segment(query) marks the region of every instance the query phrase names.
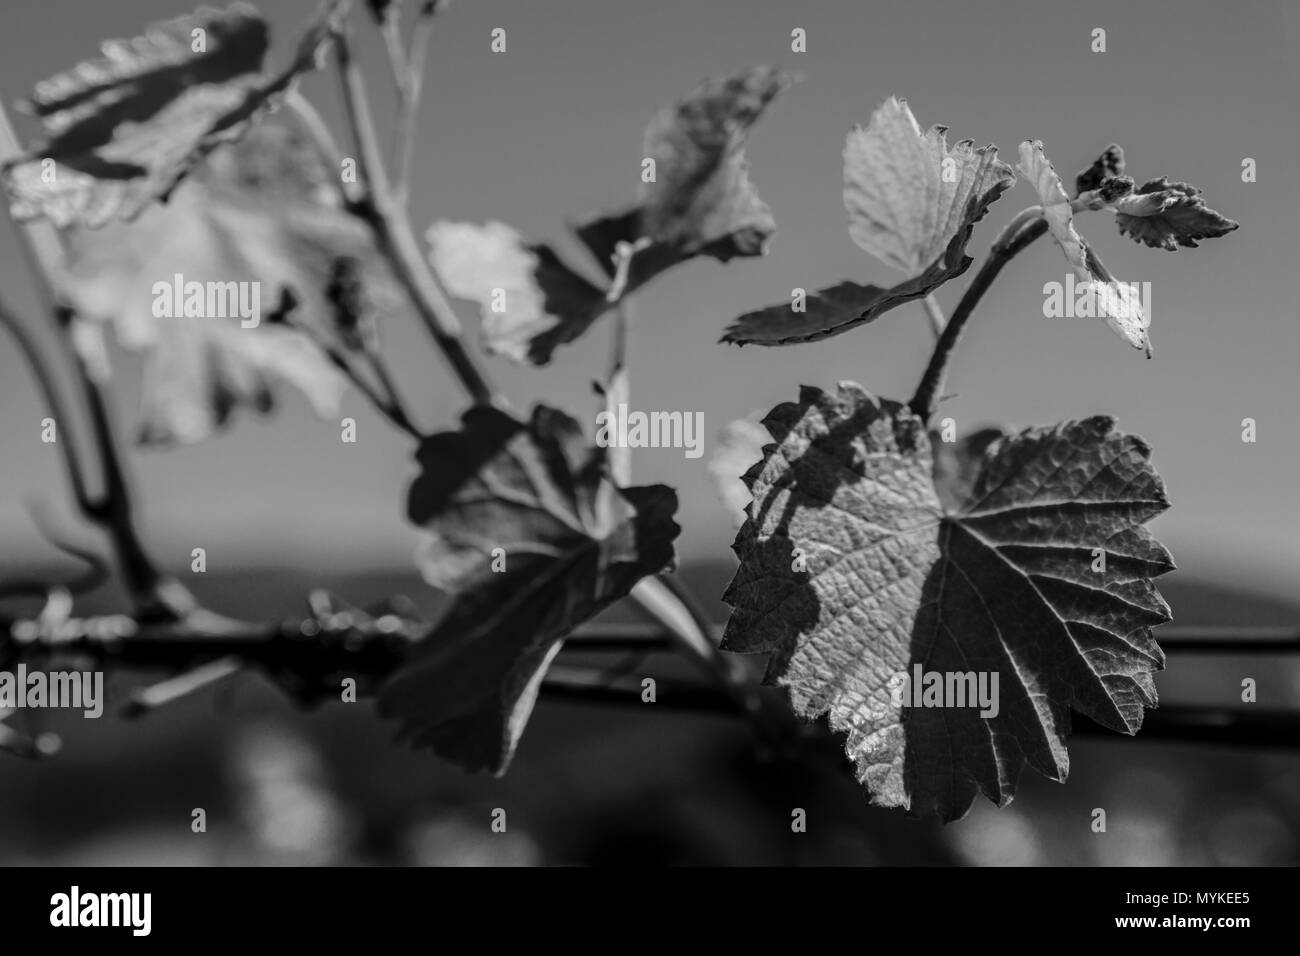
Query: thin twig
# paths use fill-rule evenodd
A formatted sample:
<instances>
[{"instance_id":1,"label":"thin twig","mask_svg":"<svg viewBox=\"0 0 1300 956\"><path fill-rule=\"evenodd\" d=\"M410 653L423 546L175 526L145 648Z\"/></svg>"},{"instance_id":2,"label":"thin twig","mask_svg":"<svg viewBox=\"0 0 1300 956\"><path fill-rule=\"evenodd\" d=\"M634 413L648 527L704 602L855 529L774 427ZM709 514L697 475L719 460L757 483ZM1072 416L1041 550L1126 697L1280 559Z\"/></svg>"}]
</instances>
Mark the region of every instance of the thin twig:
<instances>
[{"instance_id":1,"label":"thin twig","mask_svg":"<svg viewBox=\"0 0 1300 956\"><path fill-rule=\"evenodd\" d=\"M411 420L381 362L367 353L370 366L380 378L382 391L376 388L354 365L349 355L338 348L307 322L296 321L290 312L282 318L285 324L307 336L326 356L337 369L368 399L375 409L395 426L420 442L426 437Z\"/></svg>"},{"instance_id":2,"label":"thin twig","mask_svg":"<svg viewBox=\"0 0 1300 956\"><path fill-rule=\"evenodd\" d=\"M361 201L365 185L358 180L343 181L341 174L344 155L328 126L315 107L298 89L293 88L286 94L285 105L297 120L302 130L311 138L324 162L333 173L326 180L335 185L340 199L345 205Z\"/></svg>"},{"instance_id":3,"label":"thin twig","mask_svg":"<svg viewBox=\"0 0 1300 956\"><path fill-rule=\"evenodd\" d=\"M372 404L377 410L395 426L409 435L418 443L425 437L409 418L404 408L389 395L383 394L366 379L343 353L329 345L329 344L317 341L330 360Z\"/></svg>"},{"instance_id":4,"label":"thin twig","mask_svg":"<svg viewBox=\"0 0 1300 956\"><path fill-rule=\"evenodd\" d=\"M398 116L394 131L393 154L395 158L394 193L397 203L403 207L407 205L411 184L418 116L428 56L432 45L435 16L441 4L435 3L424 3L417 13L406 54L401 57L402 66L398 87L399 105ZM393 17L394 31L397 22ZM385 29L386 36L390 31Z\"/></svg>"},{"instance_id":5,"label":"thin twig","mask_svg":"<svg viewBox=\"0 0 1300 956\"><path fill-rule=\"evenodd\" d=\"M135 718L151 713L159 708L235 675L244 668L238 657L228 656L198 666L172 678L133 692L122 710L122 717Z\"/></svg>"},{"instance_id":6,"label":"thin twig","mask_svg":"<svg viewBox=\"0 0 1300 956\"><path fill-rule=\"evenodd\" d=\"M100 466L102 490L99 499L78 500L84 515L107 532L118 559L118 567L141 615L152 618L175 618L194 604L191 597L179 582L162 574L145 551L135 528L130 494L103 388L82 352L72 342L73 313L62 301L53 283L64 259L62 241L49 221L37 220L15 226L43 304L54 320L67 353L72 356L81 386L83 401L87 409ZM22 149L0 104L0 162L22 154Z\"/></svg>"},{"instance_id":7,"label":"thin twig","mask_svg":"<svg viewBox=\"0 0 1300 956\"><path fill-rule=\"evenodd\" d=\"M0 302L0 323L6 327L16 342L35 379L39 389L56 424L55 443L60 448L68 477L78 506L84 512L92 510L94 506L87 486L83 464L81 460L73 417L66 411L52 371L39 347L20 319L11 312L5 303Z\"/></svg>"},{"instance_id":8,"label":"thin twig","mask_svg":"<svg viewBox=\"0 0 1300 956\"><path fill-rule=\"evenodd\" d=\"M460 323L421 252L404 210L394 197L386 176L363 78L351 54L346 33L336 33L334 43L346 114L357 151L359 177L364 184L363 199L349 205L353 212L370 226L378 243L427 328L465 388L476 403L491 404L496 400L495 391L465 350L460 338Z\"/></svg>"},{"instance_id":9,"label":"thin twig","mask_svg":"<svg viewBox=\"0 0 1300 956\"><path fill-rule=\"evenodd\" d=\"M386 362L377 352L367 350L365 354L370 368L376 377L388 406L404 425L399 425L423 440L423 434L415 424L402 398Z\"/></svg>"},{"instance_id":10,"label":"thin twig","mask_svg":"<svg viewBox=\"0 0 1300 956\"><path fill-rule=\"evenodd\" d=\"M923 300L934 324L942 329L926 370L910 403L913 412L928 422L942 393L947 368L958 340L976 305L1006 263L1047 231L1049 226L1044 218L1044 208L1039 204L1022 209L1007 224L994 242L989 256L961 299L951 320L943 325L942 314L930 295ZM1098 209L1097 191L1092 191L1075 198L1071 203L1072 212Z\"/></svg>"},{"instance_id":11,"label":"thin twig","mask_svg":"<svg viewBox=\"0 0 1300 956\"><path fill-rule=\"evenodd\" d=\"M1039 218L1015 232L1006 228L994 244L990 254L965 292L936 344L929 362L910 404L912 411L926 423L932 418L944 385L947 369L961 335L976 306L1002 269L1013 257L1046 232L1048 228L1046 220Z\"/></svg>"},{"instance_id":12,"label":"thin twig","mask_svg":"<svg viewBox=\"0 0 1300 956\"><path fill-rule=\"evenodd\" d=\"M947 323L939 303L933 294L928 294L922 298L923 305L930 320L931 327L936 340L940 338Z\"/></svg>"},{"instance_id":13,"label":"thin twig","mask_svg":"<svg viewBox=\"0 0 1300 956\"><path fill-rule=\"evenodd\" d=\"M104 489L102 499L88 516L109 530L119 569L143 616L173 618L183 614L193 606L193 600L181 583L161 573L146 552L135 527L134 510L129 483L118 450L118 443L105 391L85 367L84 360L78 359L83 396L90 415L91 427L99 454ZM70 315L62 319L64 325L71 320Z\"/></svg>"},{"instance_id":14,"label":"thin twig","mask_svg":"<svg viewBox=\"0 0 1300 956\"><path fill-rule=\"evenodd\" d=\"M0 597L22 596L47 597L56 589L64 590L70 595L84 594L94 590L108 580L111 573L109 563L99 554L70 541L54 526L55 516L52 510L47 507L44 499L39 498L28 502L28 510L41 535L55 547L86 565L86 569L72 579L60 582L51 582L47 576L14 579L10 578L0 582Z\"/></svg>"},{"instance_id":15,"label":"thin twig","mask_svg":"<svg viewBox=\"0 0 1300 956\"><path fill-rule=\"evenodd\" d=\"M384 42L386 55L390 67L395 90L400 98L404 91L403 87L407 71L407 56L401 42L401 30L398 4L393 4L388 9L380 26L380 31Z\"/></svg>"}]
</instances>

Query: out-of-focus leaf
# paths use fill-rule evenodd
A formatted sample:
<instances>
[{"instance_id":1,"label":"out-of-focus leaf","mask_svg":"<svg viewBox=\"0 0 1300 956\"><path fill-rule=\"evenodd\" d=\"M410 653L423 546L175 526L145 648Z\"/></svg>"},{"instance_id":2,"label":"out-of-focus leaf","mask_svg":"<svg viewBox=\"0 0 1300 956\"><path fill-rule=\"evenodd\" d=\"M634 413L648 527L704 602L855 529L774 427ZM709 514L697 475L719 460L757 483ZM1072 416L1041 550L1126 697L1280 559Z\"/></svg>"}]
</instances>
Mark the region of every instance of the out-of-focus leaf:
<instances>
[{"instance_id":1,"label":"out-of-focus leaf","mask_svg":"<svg viewBox=\"0 0 1300 956\"><path fill-rule=\"evenodd\" d=\"M676 494L666 486L627 488L604 495L601 458L585 445L579 425L562 412L538 405L527 425L492 407L478 406L465 413L461 430L429 436L418 451L421 472L409 491L408 518L433 535L418 559L426 581L454 595L450 608L379 693L379 712L402 722L401 736L469 769L505 772L531 712L543 675L570 630L629 592L640 579L670 567L674 560Z\"/></svg>"},{"instance_id":2,"label":"out-of-focus leaf","mask_svg":"<svg viewBox=\"0 0 1300 956\"><path fill-rule=\"evenodd\" d=\"M634 248L621 294L628 295L665 270L689 258L705 254L724 262L734 257L761 255L774 226L771 214L749 182L743 150L749 131L772 99L793 81L790 75L771 67L755 67L733 76L709 79L674 107L660 112L646 128L645 156L655 162L655 181L643 184L641 199L634 207L584 221L572 228L609 279L615 276L614 255L622 242ZM609 307L608 294L568 267L548 245L526 242L510 227L494 222L481 227L469 224L438 222L428 232L433 265L451 292L481 303L486 349L523 363L547 364L555 348L579 338ZM506 290L505 310L490 307L497 290Z\"/></svg>"},{"instance_id":3,"label":"out-of-focus leaf","mask_svg":"<svg viewBox=\"0 0 1300 956\"><path fill-rule=\"evenodd\" d=\"M1149 358L1152 352L1149 334L1150 317L1145 315L1138 297L1129 284L1114 280L1074 227L1071 202L1051 162L1046 158L1041 141L1025 141L1020 144L1020 171L1038 191L1051 236L1061 249L1077 278L1088 287L1095 296L1097 310L1113 331L1135 348L1144 349Z\"/></svg>"},{"instance_id":4,"label":"out-of-focus leaf","mask_svg":"<svg viewBox=\"0 0 1300 956\"><path fill-rule=\"evenodd\" d=\"M511 226L493 220L482 226L438 220L427 231L431 263L451 294L479 303L482 320L482 337L486 350L521 363L547 364L556 346L577 339L608 306L604 292L569 268L548 245L526 242Z\"/></svg>"},{"instance_id":5,"label":"out-of-focus leaf","mask_svg":"<svg viewBox=\"0 0 1300 956\"><path fill-rule=\"evenodd\" d=\"M930 441L923 422L903 404L875 398L845 382L834 395L805 387L798 402L779 405L764 422L776 441L745 477L754 499L733 547L742 562L723 599L734 608L723 645L736 653L769 653L768 680L788 687L795 712L811 719L827 714L832 730L847 733L846 750L875 803L956 820L967 811L978 789L1000 806L1010 802L1024 763L1057 781L1068 775L1067 739L1072 708L1113 730L1134 734L1157 697L1152 675L1164 662L1150 629L1171 617L1151 579L1174 568L1169 554L1143 526L1168 506L1142 440L1116 432L1113 419L1098 417L1028 430L991 441L982 451L977 478L952 483L947 506L935 489ZM915 700L927 683L908 687L918 668L955 691L954 675L985 675L989 705L949 698Z\"/></svg>"},{"instance_id":6,"label":"out-of-focus leaf","mask_svg":"<svg viewBox=\"0 0 1300 956\"><path fill-rule=\"evenodd\" d=\"M935 126L923 133L906 102L890 96L874 113L867 127L849 132L844 151L844 203L849 214L851 239L865 251L904 272L910 279L932 271L938 260L949 258L953 238L971 223L971 209L979 210L976 220L1016 179L1010 166L998 159L996 146L976 148L969 138L948 147L945 126Z\"/></svg>"},{"instance_id":7,"label":"out-of-focus leaf","mask_svg":"<svg viewBox=\"0 0 1300 956\"><path fill-rule=\"evenodd\" d=\"M395 5L393 0L365 0L365 5L375 23L379 25L391 16L395 16L400 9L400 2Z\"/></svg>"},{"instance_id":8,"label":"out-of-focus leaf","mask_svg":"<svg viewBox=\"0 0 1300 956\"><path fill-rule=\"evenodd\" d=\"M759 421L747 418L733 421L724 426L714 443L708 466L708 470L718 496L737 529L743 524L751 496L743 477L750 468L763 457L763 448L771 442L771 436Z\"/></svg>"},{"instance_id":9,"label":"out-of-focus leaf","mask_svg":"<svg viewBox=\"0 0 1300 956\"><path fill-rule=\"evenodd\" d=\"M1238 223L1207 207L1197 188L1187 183L1172 182L1163 177L1144 183L1131 194L1115 202L1116 218L1120 233L1150 247L1176 251L1179 246L1194 248L1199 244L1194 240L1220 237L1238 228Z\"/></svg>"},{"instance_id":10,"label":"out-of-focus leaf","mask_svg":"<svg viewBox=\"0 0 1300 956\"><path fill-rule=\"evenodd\" d=\"M770 235L775 227L771 214L749 181L743 149L750 130L773 98L792 83L792 75L771 66L758 66L732 76L710 78L672 108L662 110L650 123L645 133L644 155L655 160L656 179L641 186L641 232L650 241L666 243L690 256L739 235L747 248L734 254L752 255L753 237Z\"/></svg>"},{"instance_id":11,"label":"out-of-focus leaf","mask_svg":"<svg viewBox=\"0 0 1300 956\"><path fill-rule=\"evenodd\" d=\"M615 255L619 243L626 243L634 249L630 259L624 295L629 295L663 272L690 258L681 248L665 242L654 242L644 238L640 205L622 211L585 220L572 227L575 234L591 253L610 279L615 275ZM738 255L749 256L762 254L766 234L744 232L717 242L701 250L699 254L710 255L724 262Z\"/></svg>"},{"instance_id":12,"label":"out-of-focus leaf","mask_svg":"<svg viewBox=\"0 0 1300 956\"><path fill-rule=\"evenodd\" d=\"M168 204L151 207L133 223L113 222L97 229L79 228L69 233L67 270L60 284L80 323L110 322L122 347L145 354L140 440L152 444L198 442L226 423L235 408L242 405L266 412L274 405L273 383L284 380L303 392L319 415L336 414L344 380L317 347L300 331L267 321L286 288L299 303L293 317L331 336L334 311L327 292L341 256L356 260L370 308L390 312L401 298L364 225L338 207L325 178L330 175L305 138L279 123L264 123L237 144L214 153L193 180L183 184ZM244 329L239 318L155 316L154 283L172 283L179 273L185 282L258 282L261 322Z\"/></svg>"},{"instance_id":13,"label":"out-of-focus leaf","mask_svg":"<svg viewBox=\"0 0 1300 956\"><path fill-rule=\"evenodd\" d=\"M774 219L749 180L743 152L750 130L772 100L795 80L792 75L768 66L759 66L728 77L712 77L677 104L660 112L650 123L645 133L645 156L656 161L656 182L643 184L641 201L631 208L590 218L574 226L574 231L609 277L614 275L613 257L618 243L639 245L630 263L627 290L629 294L660 273L686 259L702 255L726 262L733 258L761 255L775 228Z\"/></svg>"},{"instance_id":14,"label":"out-of-focus leaf","mask_svg":"<svg viewBox=\"0 0 1300 956\"><path fill-rule=\"evenodd\" d=\"M960 508L962 502L969 500L976 481L983 469L985 452L992 443L1009 434L1009 430L996 427L986 427L964 435L951 442L942 441L938 431L931 430L931 446L933 461L933 477L937 495L945 510L954 511Z\"/></svg>"},{"instance_id":15,"label":"out-of-focus leaf","mask_svg":"<svg viewBox=\"0 0 1300 956\"><path fill-rule=\"evenodd\" d=\"M265 77L260 70L268 47L268 26L252 6L239 2L223 10L208 8L149 28L142 37L105 42L101 59L87 61L39 85L24 107L42 120L47 138L5 165L4 173L15 217L23 219L45 216L57 225L100 225L114 218L135 219L156 200L165 200L182 180L213 150L244 135L253 122L275 107L301 74L314 68L331 30L347 12L348 0L329 0L301 39L289 64L277 74Z\"/></svg>"}]
</instances>

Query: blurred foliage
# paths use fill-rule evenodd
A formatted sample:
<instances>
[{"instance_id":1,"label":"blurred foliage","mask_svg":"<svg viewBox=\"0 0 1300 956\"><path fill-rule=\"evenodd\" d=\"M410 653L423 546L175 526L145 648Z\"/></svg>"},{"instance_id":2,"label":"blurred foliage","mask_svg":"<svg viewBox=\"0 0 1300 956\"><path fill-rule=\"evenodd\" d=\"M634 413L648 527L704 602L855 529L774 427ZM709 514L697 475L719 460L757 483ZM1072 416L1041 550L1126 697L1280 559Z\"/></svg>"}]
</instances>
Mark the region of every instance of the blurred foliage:
<instances>
[{"instance_id":1,"label":"blurred foliage","mask_svg":"<svg viewBox=\"0 0 1300 956\"><path fill-rule=\"evenodd\" d=\"M1271 865L1300 863L1300 759L1293 754L1114 739L1073 739L1071 777L1064 786L1028 775L1015 802L1002 811L981 803L963 821L945 827L871 808L852 776L829 767L765 763L738 721L649 708L602 707L541 699L524 747L505 779L472 774L395 744L366 701L299 713L261 678L245 677L133 723L111 717L111 701L125 699L124 677L109 677L110 711L96 723L53 711L38 715L65 739L61 753L43 762L0 760L0 864L341 864L496 865L566 864L677 865L1030 865ZM1178 657L1158 678L1163 700L1229 703L1237 685L1224 689L1222 675L1253 672L1278 704L1300 705L1300 670L1271 661L1264 666L1218 657ZM1183 623L1293 624L1300 611L1284 602L1174 579L1167 589ZM206 581L205 602L269 615L297 610L289 596L310 586L292 574L253 574ZM318 582L363 603L397 592L421 593L412 577L377 576ZM720 564L685 571L700 593L716 594L731 568ZM190 833L191 810L207 809L208 833ZM1091 833L1091 810L1107 808L1108 833ZM807 833L791 833L791 810L807 810ZM507 810L507 832L491 832L492 810ZM652 657L646 672L657 673L671 664Z\"/></svg>"}]
</instances>

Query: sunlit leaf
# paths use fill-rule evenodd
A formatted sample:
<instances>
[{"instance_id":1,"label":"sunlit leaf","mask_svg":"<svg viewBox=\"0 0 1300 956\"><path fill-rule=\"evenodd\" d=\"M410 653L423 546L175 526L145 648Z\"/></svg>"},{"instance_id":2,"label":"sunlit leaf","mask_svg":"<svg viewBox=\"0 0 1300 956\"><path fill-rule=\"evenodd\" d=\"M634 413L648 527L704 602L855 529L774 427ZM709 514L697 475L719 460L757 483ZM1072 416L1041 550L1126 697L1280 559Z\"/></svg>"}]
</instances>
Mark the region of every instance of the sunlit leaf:
<instances>
[{"instance_id":1,"label":"sunlit leaf","mask_svg":"<svg viewBox=\"0 0 1300 956\"><path fill-rule=\"evenodd\" d=\"M740 316L724 332L722 342L773 346L805 343L831 337L873 320L904 303L923 298L966 271L974 260L964 254L974 227L995 200L1016 181L1012 168L997 158L996 146L975 148L969 139L948 147L944 127L936 126L923 133L905 102L892 97L875 111L868 127L850 132L844 152L844 201L850 217L849 234L860 247L909 275L891 288L848 281Z\"/></svg>"},{"instance_id":2,"label":"sunlit leaf","mask_svg":"<svg viewBox=\"0 0 1300 956\"><path fill-rule=\"evenodd\" d=\"M1096 298L1097 310L1113 331L1135 348L1144 349L1149 358L1152 350L1148 330L1151 323L1131 285L1114 280L1074 227L1071 202L1054 168L1045 155L1041 141L1025 141L1020 144L1020 172L1038 191L1051 236L1060 248L1076 276Z\"/></svg>"},{"instance_id":3,"label":"sunlit leaf","mask_svg":"<svg viewBox=\"0 0 1300 956\"><path fill-rule=\"evenodd\" d=\"M958 232L969 225L971 209L982 211L1016 181L1011 167L998 159L996 146L977 148L969 138L948 147L945 127L936 125L923 133L906 102L892 96L875 111L867 127L849 132L844 151L844 202L849 214L849 235L863 250L904 272L910 279L930 271L941 258L950 258L950 246Z\"/></svg>"},{"instance_id":4,"label":"sunlit leaf","mask_svg":"<svg viewBox=\"0 0 1300 956\"><path fill-rule=\"evenodd\" d=\"M505 771L532 710L544 672L570 630L628 593L640 579L672 566L677 495L667 486L629 487L607 495L600 456L587 447L578 424L562 412L538 405L527 425L494 408L478 406L465 413L461 430L429 436L418 451L421 473L410 489L407 512L412 521L432 534L418 561L427 581L454 597L448 610L379 694L380 713L401 720L401 736L469 769Z\"/></svg>"},{"instance_id":5,"label":"sunlit leaf","mask_svg":"<svg viewBox=\"0 0 1300 956\"><path fill-rule=\"evenodd\" d=\"M1168 506L1142 440L1116 432L1113 419L1096 417L995 438L984 446L974 480L962 479L939 494L926 426L904 404L875 398L846 382L833 394L805 387L798 402L779 405L764 422L776 441L745 477L754 499L734 547L741 564L723 599L733 607L723 646L735 652L770 654L767 680L788 687L795 712L811 719L826 715L833 730L847 734L846 751L875 803L952 820L966 813L978 790L1001 806L1011 801L1024 763L1055 780L1066 779L1071 709L1119 732L1133 734L1157 697L1152 675L1164 662L1150 629L1171 617L1151 579L1174 568L1170 556L1143 526ZM987 702L949 697L915 699L927 682L908 687L918 668L956 690L955 675L986 675Z\"/></svg>"},{"instance_id":6,"label":"sunlit leaf","mask_svg":"<svg viewBox=\"0 0 1300 956\"><path fill-rule=\"evenodd\" d=\"M1238 223L1207 207L1199 189L1187 183L1171 182L1164 177L1144 183L1128 196L1115 202L1116 217L1120 233L1150 247L1174 251L1180 246L1194 248L1199 244L1195 241L1223 236L1239 227Z\"/></svg>"}]
</instances>

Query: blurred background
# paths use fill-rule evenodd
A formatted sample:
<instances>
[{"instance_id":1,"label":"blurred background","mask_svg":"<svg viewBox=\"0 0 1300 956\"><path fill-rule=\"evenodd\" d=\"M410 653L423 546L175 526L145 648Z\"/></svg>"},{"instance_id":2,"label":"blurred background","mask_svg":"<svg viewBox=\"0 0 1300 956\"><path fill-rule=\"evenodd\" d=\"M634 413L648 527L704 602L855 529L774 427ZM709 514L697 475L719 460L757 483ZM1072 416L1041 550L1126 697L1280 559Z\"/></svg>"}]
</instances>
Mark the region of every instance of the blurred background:
<instances>
[{"instance_id":1,"label":"blurred background","mask_svg":"<svg viewBox=\"0 0 1300 956\"><path fill-rule=\"evenodd\" d=\"M775 3L479 0L454 4L441 19L428 74L412 213L417 232L436 219L505 221L582 262L565 222L635 198L645 122L708 74L774 61L804 75L762 118L748 150L752 179L779 224L766 259L687 264L638 295L629 356L635 407L704 411L706 432L796 396L798 385L853 380L884 396L909 396L933 341L919 304L844 337L791 349L739 349L715 343L735 315L844 279L891 284L897 277L850 242L840 197L843 136L890 93L906 97L922 125L948 125L950 137L997 143L1012 162L1019 140L1038 137L1066 179L1113 141L1124 145L1131 175L1189 180L1240 230L1177 255L1131 244L1104 214L1081 215L1078 226L1120 280L1151 283L1155 359L1147 363L1095 320L1042 318L1042 283L1065 279L1059 250L1039 242L1004 271L966 333L942 411L964 431L992 421L1020 426L1106 412L1149 441L1174 506L1152 526L1180 564L1161 584L1179 625L1300 625L1300 549L1294 491L1300 455L1295 378L1300 332L1295 301L1297 13L1286 1L1093 3ZM948 828L869 808L859 786L833 768L763 763L740 725L723 718L542 701L506 779L476 778L396 745L365 703L299 713L258 677L245 677L138 722L39 716L65 743L57 758L33 765L0 755L0 863L649 863L1288 864L1300 859L1300 759L1292 752L1252 752L1116 738L1074 738L1067 786L1027 775L1011 808L982 805ZM415 471L409 445L353 394L342 412L359 422L355 445L287 389L274 418L240 414L232 428L196 447L132 453L141 525L156 555L214 609L250 619L300 613L308 589L325 585L356 604L400 592L430 600L410 561L419 537L402 519L405 490ZM0 93L9 107L41 80L96 52L96 44L188 9L152 0L13 0L0 39ZM69 498L55 448L38 441L43 407L19 356L0 348L0 572L59 564L26 510L33 494L65 509ZM679 488L682 575L713 608L731 572L733 527L707 476L706 457L688 461L679 450L637 450L634 477ZM1177 656L1157 681L1163 702L1232 706L1245 676L1257 678L1261 707L1300 707L1300 670L1291 660ZM485 360L520 408L539 397L577 413L594 412L590 383L605 367L608 331L599 327L541 371ZM465 403L420 328L394 323L383 340L408 401L429 429L451 426ZM13 235L0 233L0 280L6 300L34 319L36 302ZM281 63L313 1L262 2L273 27L273 63ZM117 411L131 434L139 402L137 358L115 353ZM998 202L970 246L978 258L1006 219L1036 199L1024 184ZM379 115L393 103L377 36L359 30ZM321 74L302 87L340 132L334 77ZM78 612L121 609L109 588ZM191 548L207 549L208 573L189 575ZM1108 809L1108 834L1090 833L1092 807ZM791 808L808 810L808 833L790 833ZM207 809L208 834L190 833L190 811ZM508 833L490 834L490 812L507 809ZM490 53L489 32L507 29L507 53ZM793 28L807 30L807 53L789 51ZM1258 422L1258 442L1240 441L1245 417ZM1089 52L1096 27L1107 30L1107 52ZM1240 180L1245 157L1257 160L1258 182ZM950 311L964 281L938 293ZM466 328L477 327L475 308L461 304ZM117 696L135 679L114 677Z\"/></svg>"}]
</instances>

